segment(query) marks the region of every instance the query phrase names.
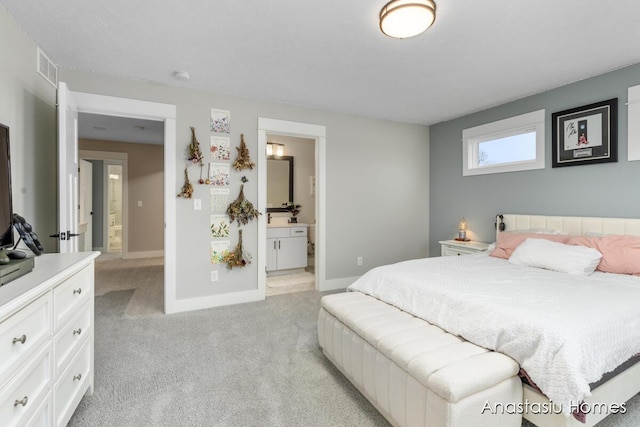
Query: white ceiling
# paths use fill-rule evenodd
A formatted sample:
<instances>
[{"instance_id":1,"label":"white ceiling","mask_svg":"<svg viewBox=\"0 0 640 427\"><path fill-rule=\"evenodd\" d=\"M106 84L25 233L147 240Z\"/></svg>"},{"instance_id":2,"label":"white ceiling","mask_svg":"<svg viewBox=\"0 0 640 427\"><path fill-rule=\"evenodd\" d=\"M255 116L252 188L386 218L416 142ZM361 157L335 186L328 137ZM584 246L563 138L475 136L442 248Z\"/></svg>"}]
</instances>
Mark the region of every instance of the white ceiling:
<instances>
[{"instance_id":1,"label":"white ceiling","mask_svg":"<svg viewBox=\"0 0 640 427\"><path fill-rule=\"evenodd\" d=\"M156 121L94 114L84 113L80 113L78 121L78 136L83 139L102 140L134 143L155 144L164 144L164 123L160 121Z\"/></svg>"},{"instance_id":2,"label":"white ceiling","mask_svg":"<svg viewBox=\"0 0 640 427\"><path fill-rule=\"evenodd\" d=\"M389 39L378 30L378 13L387 0L245 0L239 1L205 0L176 1L172 0L50 0L44 1L0 0L13 16L59 66L217 92L405 122L429 125L507 102L631 64L640 62L640 0L559 0L522 1L512 0L437 0L437 19L433 27L418 37L403 40ZM172 73L184 69L193 76L189 82L179 82Z\"/></svg>"}]
</instances>

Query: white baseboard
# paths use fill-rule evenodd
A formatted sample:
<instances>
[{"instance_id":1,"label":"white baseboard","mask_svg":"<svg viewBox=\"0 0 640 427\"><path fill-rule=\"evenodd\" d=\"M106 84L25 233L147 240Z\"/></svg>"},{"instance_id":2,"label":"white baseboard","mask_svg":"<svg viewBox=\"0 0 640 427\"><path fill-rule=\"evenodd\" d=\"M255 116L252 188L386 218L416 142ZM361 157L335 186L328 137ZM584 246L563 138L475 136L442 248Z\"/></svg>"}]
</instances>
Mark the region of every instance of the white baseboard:
<instances>
[{"instance_id":1,"label":"white baseboard","mask_svg":"<svg viewBox=\"0 0 640 427\"><path fill-rule=\"evenodd\" d=\"M321 285L319 291L327 291L331 290L344 289L361 277L359 276L355 276L353 277L341 278L337 279L325 280Z\"/></svg>"},{"instance_id":2,"label":"white baseboard","mask_svg":"<svg viewBox=\"0 0 640 427\"><path fill-rule=\"evenodd\" d=\"M155 251L144 251L128 252L125 254L123 254L123 259L130 259L147 258L160 257L164 257L164 250L157 250Z\"/></svg>"},{"instance_id":3,"label":"white baseboard","mask_svg":"<svg viewBox=\"0 0 640 427\"><path fill-rule=\"evenodd\" d=\"M216 307L250 302L259 301L264 299L263 295L258 292L258 290L252 290L250 291L236 292L227 294L213 295L207 297L203 297L186 299L178 299L175 301L174 310L167 314L190 311Z\"/></svg>"}]
</instances>

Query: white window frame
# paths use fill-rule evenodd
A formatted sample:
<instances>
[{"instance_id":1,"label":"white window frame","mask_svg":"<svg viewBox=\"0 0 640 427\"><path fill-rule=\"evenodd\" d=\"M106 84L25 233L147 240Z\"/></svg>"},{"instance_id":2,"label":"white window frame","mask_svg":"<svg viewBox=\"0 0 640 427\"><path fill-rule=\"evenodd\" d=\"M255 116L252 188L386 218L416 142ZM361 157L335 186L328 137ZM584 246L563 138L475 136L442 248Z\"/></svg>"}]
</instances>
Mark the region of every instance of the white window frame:
<instances>
[{"instance_id":1,"label":"white window frame","mask_svg":"<svg viewBox=\"0 0 640 427\"><path fill-rule=\"evenodd\" d=\"M540 110L466 129L463 130L462 138L463 146L463 176L468 176L540 169L545 169L545 109ZM482 166L478 165L479 155L479 144L488 141L522 134L536 132L536 155L534 160L521 161Z\"/></svg>"}]
</instances>

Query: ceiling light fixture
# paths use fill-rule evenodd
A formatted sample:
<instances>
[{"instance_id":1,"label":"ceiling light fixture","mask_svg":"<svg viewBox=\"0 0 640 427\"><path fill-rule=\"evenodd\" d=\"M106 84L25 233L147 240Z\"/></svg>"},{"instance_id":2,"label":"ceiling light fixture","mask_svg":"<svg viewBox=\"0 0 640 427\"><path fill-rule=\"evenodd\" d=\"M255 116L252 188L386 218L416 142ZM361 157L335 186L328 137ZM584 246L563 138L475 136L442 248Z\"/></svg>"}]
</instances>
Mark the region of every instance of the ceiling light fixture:
<instances>
[{"instance_id":1,"label":"ceiling light fixture","mask_svg":"<svg viewBox=\"0 0 640 427\"><path fill-rule=\"evenodd\" d=\"M432 0L392 0L384 6L380 12L380 29L387 36L400 39L412 37L422 33L430 27L435 20L436 14L436 3Z\"/></svg>"},{"instance_id":2,"label":"ceiling light fixture","mask_svg":"<svg viewBox=\"0 0 640 427\"><path fill-rule=\"evenodd\" d=\"M271 156L282 157L284 154L284 144L283 144L268 142L266 148L266 152L267 156Z\"/></svg>"}]
</instances>

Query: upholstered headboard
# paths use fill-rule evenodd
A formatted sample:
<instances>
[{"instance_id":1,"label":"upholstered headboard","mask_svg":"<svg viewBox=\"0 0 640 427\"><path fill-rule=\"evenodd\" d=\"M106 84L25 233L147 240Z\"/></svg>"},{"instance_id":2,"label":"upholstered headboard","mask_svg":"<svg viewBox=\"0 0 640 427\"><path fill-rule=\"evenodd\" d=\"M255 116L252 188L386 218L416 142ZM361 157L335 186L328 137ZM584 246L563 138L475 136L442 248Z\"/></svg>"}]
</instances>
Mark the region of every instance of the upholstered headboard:
<instances>
[{"instance_id":1,"label":"upholstered headboard","mask_svg":"<svg viewBox=\"0 0 640 427\"><path fill-rule=\"evenodd\" d=\"M640 219L622 218L578 217L549 216L535 215L503 214L502 219L504 225L504 231L525 230L541 229L544 230L553 230L574 235L598 234L601 235L627 235L640 236ZM499 225L497 228L497 235L500 231Z\"/></svg>"}]
</instances>

